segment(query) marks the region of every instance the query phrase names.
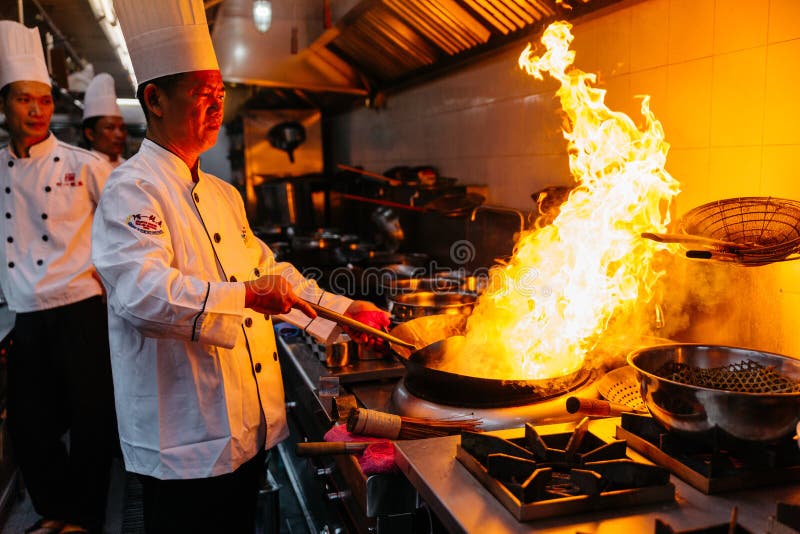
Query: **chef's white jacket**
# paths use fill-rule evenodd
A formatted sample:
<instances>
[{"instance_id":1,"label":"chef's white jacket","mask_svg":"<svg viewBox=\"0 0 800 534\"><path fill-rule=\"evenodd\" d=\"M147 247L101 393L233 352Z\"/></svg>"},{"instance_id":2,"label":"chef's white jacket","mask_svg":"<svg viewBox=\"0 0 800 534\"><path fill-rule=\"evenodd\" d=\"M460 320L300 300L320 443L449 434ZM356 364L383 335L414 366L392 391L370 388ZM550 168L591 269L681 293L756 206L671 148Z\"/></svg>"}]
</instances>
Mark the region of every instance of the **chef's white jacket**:
<instances>
[{"instance_id":1,"label":"chef's white jacket","mask_svg":"<svg viewBox=\"0 0 800 534\"><path fill-rule=\"evenodd\" d=\"M269 248L251 233L240 194L231 185L200 170L196 184L183 160L146 138L137 154L112 173L100 202L93 229L93 260L108 292L110 345L119 431L126 469L161 479L200 478L230 473L262 449L271 447L287 436L283 388L272 323L268 317L244 307L245 291L243 281L265 274L281 274L300 296L344 313L352 301L323 291L288 264L275 262ZM311 321L297 310L283 317L324 340L338 335L338 327L322 318Z\"/></svg>"},{"instance_id":2,"label":"chef's white jacket","mask_svg":"<svg viewBox=\"0 0 800 534\"><path fill-rule=\"evenodd\" d=\"M91 149L92 153L97 155L109 164L112 168L116 168L126 161L126 158L119 156L116 161L111 161L110 157L106 154L97 150Z\"/></svg>"},{"instance_id":3,"label":"chef's white jacket","mask_svg":"<svg viewBox=\"0 0 800 534\"><path fill-rule=\"evenodd\" d=\"M105 161L88 151L61 142L51 133L45 140L31 147L27 158L18 158L8 146L0 150L0 250L0 287L11 311L28 312L67 305L102 293L101 284L94 278L90 255L92 218L102 190L111 169Z\"/></svg>"}]
</instances>

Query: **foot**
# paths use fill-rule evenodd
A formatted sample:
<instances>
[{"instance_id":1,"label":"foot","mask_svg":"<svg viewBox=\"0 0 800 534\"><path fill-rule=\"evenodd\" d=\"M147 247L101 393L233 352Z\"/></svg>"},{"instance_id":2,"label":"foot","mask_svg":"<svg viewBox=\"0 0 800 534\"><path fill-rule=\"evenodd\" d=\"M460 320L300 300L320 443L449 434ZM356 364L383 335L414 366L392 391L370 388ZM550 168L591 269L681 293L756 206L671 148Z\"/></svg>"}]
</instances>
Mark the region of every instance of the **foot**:
<instances>
[{"instance_id":1,"label":"foot","mask_svg":"<svg viewBox=\"0 0 800 534\"><path fill-rule=\"evenodd\" d=\"M64 525L62 521L50 519L42 518L35 523L24 532L27 534L59 534Z\"/></svg>"}]
</instances>

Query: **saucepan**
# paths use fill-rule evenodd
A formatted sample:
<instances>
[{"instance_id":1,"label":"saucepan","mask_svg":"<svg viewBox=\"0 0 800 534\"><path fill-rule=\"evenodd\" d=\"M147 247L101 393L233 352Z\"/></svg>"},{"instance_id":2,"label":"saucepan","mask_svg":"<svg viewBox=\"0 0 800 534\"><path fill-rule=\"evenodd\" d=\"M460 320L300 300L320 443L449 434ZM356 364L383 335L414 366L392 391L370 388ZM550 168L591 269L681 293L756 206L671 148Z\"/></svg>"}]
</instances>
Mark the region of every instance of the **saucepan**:
<instances>
[{"instance_id":1,"label":"saucepan","mask_svg":"<svg viewBox=\"0 0 800 534\"><path fill-rule=\"evenodd\" d=\"M800 392L796 386L800 381L800 361L782 355L735 347L712 345L678 343L644 348L631 352L628 359L640 382L641 395L652 416L666 428L695 438L712 439L720 432L744 441L765 442L777 440L794 432L800 415ZM685 375L665 372L665 369L684 369ZM704 387L691 383L713 383L713 387ZM726 371L722 376L717 372L722 369ZM763 392L742 392L759 390Z\"/></svg>"},{"instance_id":2,"label":"saucepan","mask_svg":"<svg viewBox=\"0 0 800 534\"><path fill-rule=\"evenodd\" d=\"M463 375L442 369L443 358L454 350L458 351L462 343L467 319L466 315L441 314L420 317L401 324L390 331L392 335L422 349L414 350L389 343L399 360L406 368L405 385L409 391L418 397L436 403L465 407L484 408L507 406L515 406L548 399L575 389L585 383L590 373L580 370L565 376L552 379L532 380L523 380L511 378L507 380ZM458 354L458 357L469 358L470 354Z\"/></svg>"}]
</instances>

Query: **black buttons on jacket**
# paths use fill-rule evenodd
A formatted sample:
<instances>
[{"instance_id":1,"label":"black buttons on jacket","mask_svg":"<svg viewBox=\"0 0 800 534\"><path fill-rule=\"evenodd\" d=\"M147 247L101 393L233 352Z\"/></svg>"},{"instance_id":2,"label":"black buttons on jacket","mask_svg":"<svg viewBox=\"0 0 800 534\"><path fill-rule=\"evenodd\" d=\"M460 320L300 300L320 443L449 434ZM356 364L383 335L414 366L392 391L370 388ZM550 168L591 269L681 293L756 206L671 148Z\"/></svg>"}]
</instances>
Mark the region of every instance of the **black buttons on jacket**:
<instances>
[{"instance_id":1,"label":"black buttons on jacket","mask_svg":"<svg viewBox=\"0 0 800 534\"><path fill-rule=\"evenodd\" d=\"M254 369L256 373L260 373L262 366L260 362L257 362L254 367Z\"/></svg>"},{"instance_id":2,"label":"black buttons on jacket","mask_svg":"<svg viewBox=\"0 0 800 534\"><path fill-rule=\"evenodd\" d=\"M215 233L213 236L213 238L216 243L220 243L221 239L221 237L219 233Z\"/></svg>"},{"instance_id":3,"label":"black buttons on jacket","mask_svg":"<svg viewBox=\"0 0 800 534\"><path fill-rule=\"evenodd\" d=\"M13 237L9 236L7 239L8 244L9 243L13 243L14 240Z\"/></svg>"},{"instance_id":4,"label":"black buttons on jacket","mask_svg":"<svg viewBox=\"0 0 800 534\"><path fill-rule=\"evenodd\" d=\"M252 318L248 317L246 319L245 317L244 323L245 327L251 327L253 323Z\"/></svg>"},{"instance_id":5,"label":"black buttons on jacket","mask_svg":"<svg viewBox=\"0 0 800 534\"><path fill-rule=\"evenodd\" d=\"M229 281L232 282L237 282L237 278L236 277L232 275L231 277L230 275Z\"/></svg>"},{"instance_id":6,"label":"black buttons on jacket","mask_svg":"<svg viewBox=\"0 0 800 534\"><path fill-rule=\"evenodd\" d=\"M40 266L43 265L43 260L40 259L36 261L36 264Z\"/></svg>"},{"instance_id":7,"label":"black buttons on jacket","mask_svg":"<svg viewBox=\"0 0 800 534\"><path fill-rule=\"evenodd\" d=\"M278 361L278 356L277 352L273 352L273 359L274 361Z\"/></svg>"},{"instance_id":8,"label":"black buttons on jacket","mask_svg":"<svg viewBox=\"0 0 800 534\"><path fill-rule=\"evenodd\" d=\"M254 269L254 274L256 277L260 277L260 270L257 268Z\"/></svg>"},{"instance_id":9,"label":"black buttons on jacket","mask_svg":"<svg viewBox=\"0 0 800 534\"><path fill-rule=\"evenodd\" d=\"M44 189L46 193L47 191L48 193L52 191L52 190L51 186L48 185L47 187L46 185Z\"/></svg>"},{"instance_id":10,"label":"black buttons on jacket","mask_svg":"<svg viewBox=\"0 0 800 534\"><path fill-rule=\"evenodd\" d=\"M9 194L11 193L11 188L9 187L5 187L5 191L8 195Z\"/></svg>"},{"instance_id":11,"label":"black buttons on jacket","mask_svg":"<svg viewBox=\"0 0 800 534\"><path fill-rule=\"evenodd\" d=\"M54 162L58 162L60 161L60 157L56 156L55 156L53 160Z\"/></svg>"},{"instance_id":12,"label":"black buttons on jacket","mask_svg":"<svg viewBox=\"0 0 800 534\"><path fill-rule=\"evenodd\" d=\"M195 201L195 202L199 202L199 195L196 193L194 193L193 197Z\"/></svg>"},{"instance_id":13,"label":"black buttons on jacket","mask_svg":"<svg viewBox=\"0 0 800 534\"><path fill-rule=\"evenodd\" d=\"M43 241L48 241L49 239L48 235L43 235L42 238Z\"/></svg>"},{"instance_id":14,"label":"black buttons on jacket","mask_svg":"<svg viewBox=\"0 0 800 534\"><path fill-rule=\"evenodd\" d=\"M14 268L15 265L14 262L9 262L8 265L9 268Z\"/></svg>"},{"instance_id":15,"label":"black buttons on jacket","mask_svg":"<svg viewBox=\"0 0 800 534\"><path fill-rule=\"evenodd\" d=\"M14 166L14 162L13 161L9 161L8 163L8 167L12 167Z\"/></svg>"},{"instance_id":16,"label":"black buttons on jacket","mask_svg":"<svg viewBox=\"0 0 800 534\"><path fill-rule=\"evenodd\" d=\"M44 221L45 220L48 218L48 215L45 213L42 213L41 217Z\"/></svg>"}]
</instances>

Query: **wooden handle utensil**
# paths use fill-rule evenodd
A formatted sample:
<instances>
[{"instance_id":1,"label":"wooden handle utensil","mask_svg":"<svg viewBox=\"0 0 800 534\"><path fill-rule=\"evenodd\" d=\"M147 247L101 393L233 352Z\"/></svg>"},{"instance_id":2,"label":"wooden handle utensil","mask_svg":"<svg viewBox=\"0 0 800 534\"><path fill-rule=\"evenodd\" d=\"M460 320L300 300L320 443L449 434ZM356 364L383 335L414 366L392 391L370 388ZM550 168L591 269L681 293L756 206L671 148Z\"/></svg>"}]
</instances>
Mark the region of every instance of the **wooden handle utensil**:
<instances>
[{"instance_id":1,"label":"wooden handle utensil","mask_svg":"<svg viewBox=\"0 0 800 534\"><path fill-rule=\"evenodd\" d=\"M300 442L296 444L296 454L301 457L331 455L344 454L357 454L363 452L371 442Z\"/></svg>"},{"instance_id":2,"label":"wooden handle utensil","mask_svg":"<svg viewBox=\"0 0 800 534\"><path fill-rule=\"evenodd\" d=\"M316 311L319 316L337 323L337 324L361 331L383 339L391 343L416 351L418 349L414 344L404 341L397 337L370 326L325 307L307 301L310 306Z\"/></svg>"}]
</instances>

